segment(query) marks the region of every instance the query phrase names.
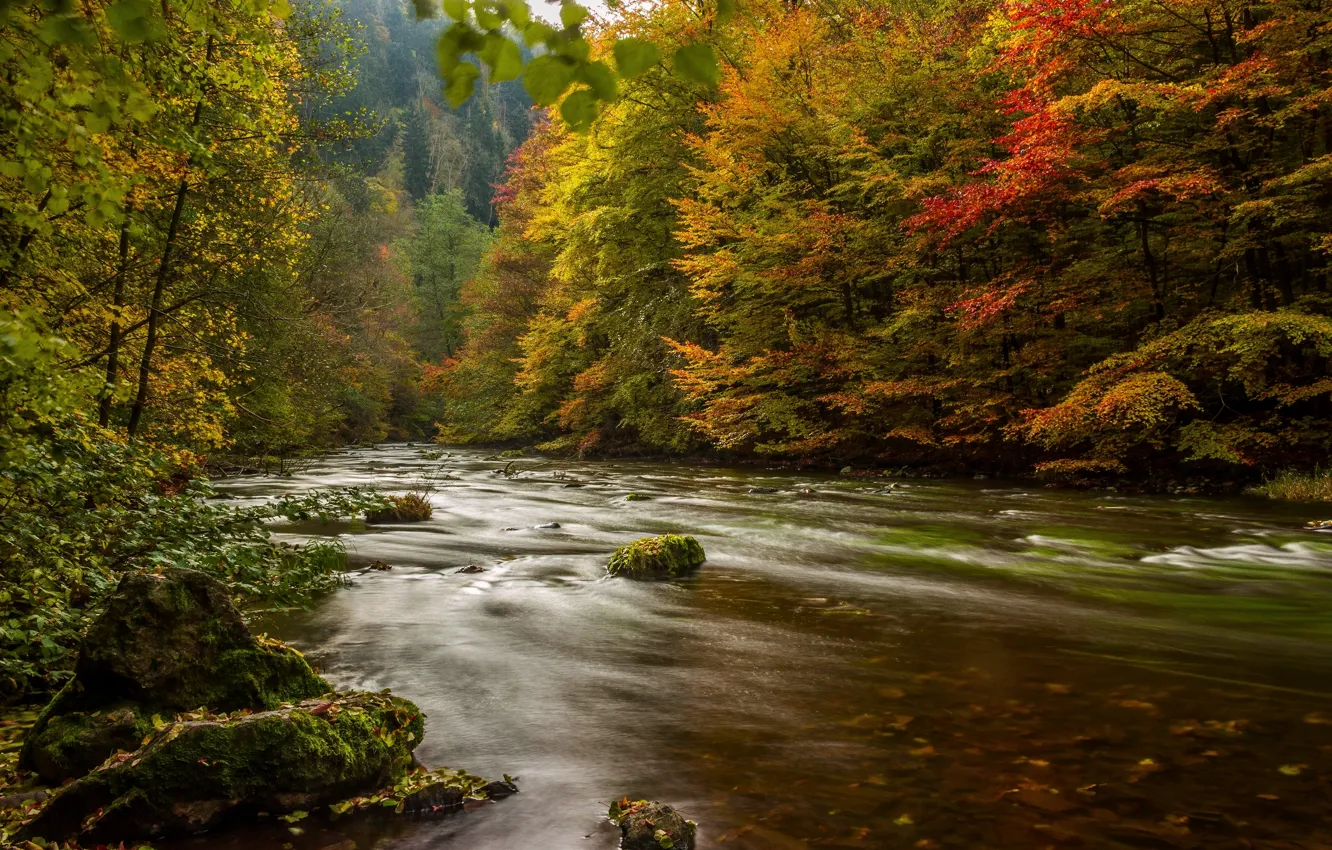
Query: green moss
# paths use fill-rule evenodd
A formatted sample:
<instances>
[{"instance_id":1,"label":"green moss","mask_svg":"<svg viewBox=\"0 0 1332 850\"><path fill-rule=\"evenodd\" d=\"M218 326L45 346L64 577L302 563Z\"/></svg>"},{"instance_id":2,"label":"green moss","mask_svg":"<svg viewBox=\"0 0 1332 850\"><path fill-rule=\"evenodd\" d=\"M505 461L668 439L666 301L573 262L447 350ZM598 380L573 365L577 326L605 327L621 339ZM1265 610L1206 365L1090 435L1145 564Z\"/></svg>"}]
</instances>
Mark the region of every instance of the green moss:
<instances>
[{"instance_id":1,"label":"green moss","mask_svg":"<svg viewBox=\"0 0 1332 850\"><path fill-rule=\"evenodd\" d=\"M630 493L625 496L625 501L631 502L640 501L647 501L652 500L650 496L644 494L634 493Z\"/></svg>"},{"instance_id":2,"label":"green moss","mask_svg":"<svg viewBox=\"0 0 1332 850\"><path fill-rule=\"evenodd\" d=\"M59 779L84 775L95 768L114 752L136 750L144 737L152 731L151 718L136 704L125 704L94 712L75 712L51 716L43 723L40 731L29 735L27 743L31 767L43 777Z\"/></svg>"},{"instance_id":3,"label":"green moss","mask_svg":"<svg viewBox=\"0 0 1332 850\"><path fill-rule=\"evenodd\" d=\"M144 723L155 715L166 717L204 707L216 712L268 709L329 693L332 686L315 674L300 653L275 641L260 641L250 633L220 582L190 570L167 570L162 573L127 576L87 635L77 663L75 678L57 694L38 719L24 745L19 764L53 783L82 775L118 750L135 749L145 733ZM112 724L111 716L122 717L123 723Z\"/></svg>"},{"instance_id":4,"label":"green moss","mask_svg":"<svg viewBox=\"0 0 1332 850\"><path fill-rule=\"evenodd\" d=\"M609 575L638 579L673 579L694 571L705 562L705 551L695 538L670 534L651 538L644 538L619 549L612 555L607 568Z\"/></svg>"},{"instance_id":5,"label":"green moss","mask_svg":"<svg viewBox=\"0 0 1332 850\"><path fill-rule=\"evenodd\" d=\"M60 841L78 836L85 844L182 833L207 828L241 807L280 813L333 802L363 791L394 784L406 774L413 750L424 734L423 717L415 704L383 694L338 694L269 712L173 722L163 726L139 751L108 761L90 774L70 784L45 807L22 835Z\"/></svg>"}]
</instances>

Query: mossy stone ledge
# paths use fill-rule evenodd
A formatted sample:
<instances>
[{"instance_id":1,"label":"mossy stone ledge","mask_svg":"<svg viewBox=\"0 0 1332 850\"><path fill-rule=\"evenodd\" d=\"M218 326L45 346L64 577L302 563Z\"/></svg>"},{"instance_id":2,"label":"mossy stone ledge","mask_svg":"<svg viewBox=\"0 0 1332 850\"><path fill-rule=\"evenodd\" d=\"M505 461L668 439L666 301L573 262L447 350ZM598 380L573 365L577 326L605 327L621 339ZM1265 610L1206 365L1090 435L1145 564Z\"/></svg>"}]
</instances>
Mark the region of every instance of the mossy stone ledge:
<instances>
[{"instance_id":1,"label":"mossy stone ledge","mask_svg":"<svg viewBox=\"0 0 1332 850\"><path fill-rule=\"evenodd\" d=\"M668 580L684 576L697 570L705 561L706 557L702 546L694 537L668 534L655 537L641 539L619 549L610 558L607 568L609 575L641 580Z\"/></svg>"},{"instance_id":2,"label":"mossy stone ledge","mask_svg":"<svg viewBox=\"0 0 1332 850\"><path fill-rule=\"evenodd\" d=\"M153 728L153 715L171 716L204 707L219 713L241 710L262 711L328 693L333 688L312 670L300 653L275 641L261 641L251 634L221 583L198 571L170 568L157 573L131 574L122 579L82 643L73 678L40 714L20 754L20 765L54 784L85 774L117 751L135 750Z\"/></svg>"},{"instance_id":3,"label":"mossy stone ledge","mask_svg":"<svg viewBox=\"0 0 1332 850\"><path fill-rule=\"evenodd\" d=\"M261 811L276 814L307 810L396 782L406 774L425 727L421 711L412 703L383 693L334 694L269 711L164 723L137 752L116 754L90 773L63 788L20 833L17 839L78 840L84 847L124 840L167 838L194 834Z\"/></svg>"}]
</instances>

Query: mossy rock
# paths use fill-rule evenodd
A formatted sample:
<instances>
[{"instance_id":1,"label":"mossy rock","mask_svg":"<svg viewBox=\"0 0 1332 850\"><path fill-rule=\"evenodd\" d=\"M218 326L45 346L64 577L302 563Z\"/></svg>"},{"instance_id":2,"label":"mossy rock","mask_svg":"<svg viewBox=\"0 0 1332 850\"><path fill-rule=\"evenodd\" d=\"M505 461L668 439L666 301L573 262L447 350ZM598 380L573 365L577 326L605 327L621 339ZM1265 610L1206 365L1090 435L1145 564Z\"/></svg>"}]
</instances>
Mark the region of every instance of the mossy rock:
<instances>
[{"instance_id":1,"label":"mossy rock","mask_svg":"<svg viewBox=\"0 0 1332 850\"><path fill-rule=\"evenodd\" d=\"M620 827L622 835L621 850L695 850L696 824L667 804L642 800L631 803L627 798L611 806L610 819Z\"/></svg>"},{"instance_id":2,"label":"mossy rock","mask_svg":"<svg viewBox=\"0 0 1332 850\"><path fill-rule=\"evenodd\" d=\"M19 765L54 783L85 774L114 752L137 747L156 713L167 716L204 707L217 712L270 709L330 692L332 687L314 672L299 653L274 641L261 642L251 634L221 583L205 574L185 569L165 569L160 573L125 576L82 642L73 677L38 717L21 753Z\"/></svg>"},{"instance_id":3,"label":"mossy rock","mask_svg":"<svg viewBox=\"0 0 1332 850\"><path fill-rule=\"evenodd\" d=\"M610 559L607 568L609 575L644 580L664 580L677 578L697 570L705 561L705 555L702 545L693 537L669 534L651 538L643 538L617 550Z\"/></svg>"},{"instance_id":4,"label":"mossy rock","mask_svg":"<svg viewBox=\"0 0 1332 850\"><path fill-rule=\"evenodd\" d=\"M160 727L138 751L114 756L86 776L71 783L51 799L16 839L76 840L85 846L128 840L167 838L194 834L261 811L277 814L305 810L392 785L405 775L424 730L423 716L413 703L383 694L353 693L306 701L273 711L172 722Z\"/></svg>"},{"instance_id":5,"label":"mossy rock","mask_svg":"<svg viewBox=\"0 0 1332 850\"><path fill-rule=\"evenodd\" d=\"M628 502L645 501L650 501L652 497L644 494L634 493L629 493L623 499Z\"/></svg>"}]
</instances>

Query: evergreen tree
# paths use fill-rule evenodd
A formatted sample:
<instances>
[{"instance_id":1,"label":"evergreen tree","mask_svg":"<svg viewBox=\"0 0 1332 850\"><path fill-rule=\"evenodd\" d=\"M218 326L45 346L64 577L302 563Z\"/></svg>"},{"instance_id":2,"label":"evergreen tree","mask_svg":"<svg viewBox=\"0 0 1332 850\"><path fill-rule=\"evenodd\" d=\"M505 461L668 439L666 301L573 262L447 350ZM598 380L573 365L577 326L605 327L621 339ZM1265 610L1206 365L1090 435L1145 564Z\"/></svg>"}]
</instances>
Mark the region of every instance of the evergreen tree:
<instances>
[{"instance_id":1,"label":"evergreen tree","mask_svg":"<svg viewBox=\"0 0 1332 850\"><path fill-rule=\"evenodd\" d=\"M427 120L423 110L418 108L412 111L407 120L403 136L404 176L404 187L414 200L419 200L430 194L434 189Z\"/></svg>"}]
</instances>

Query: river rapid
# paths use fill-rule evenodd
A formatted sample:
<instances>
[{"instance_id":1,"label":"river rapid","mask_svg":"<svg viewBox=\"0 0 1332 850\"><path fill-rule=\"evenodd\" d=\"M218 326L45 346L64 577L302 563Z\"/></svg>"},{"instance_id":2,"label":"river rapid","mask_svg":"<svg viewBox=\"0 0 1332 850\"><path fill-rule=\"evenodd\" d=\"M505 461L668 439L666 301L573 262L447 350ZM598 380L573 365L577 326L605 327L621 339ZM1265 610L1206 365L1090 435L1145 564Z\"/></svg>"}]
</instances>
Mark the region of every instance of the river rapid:
<instances>
[{"instance_id":1,"label":"river rapid","mask_svg":"<svg viewBox=\"0 0 1332 850\"><path fill-rule=\"evenodd\" d=\"M1318 848L1332 844L1332 536L1300 527L1332 509L1252 500L1080 493L985 481L905 481L890 489L885 479L643 462L506 461L418 444L332 453L292 477L224 479L217 487L243 501L323 487L371 486L396 493L428 485L435 516L420 524L286 527L287 535L340 534L355 572L349 585L306 611L272 616L255 625L301 648L337 687L383 689L416 701L428 715L422 762L518 778L521 794L464 814L428 820L383 816L279 825L185 842L196 848L443 848L509 850L617 847L605 808L620 795L671 802L698 822L701 848ZM618 545L666 531L693 534L709 556L698 576L669 584L605 578L605 560ZM372 560L392 564L391 571L363 571Z\"/></svg>"}]
</instances>

